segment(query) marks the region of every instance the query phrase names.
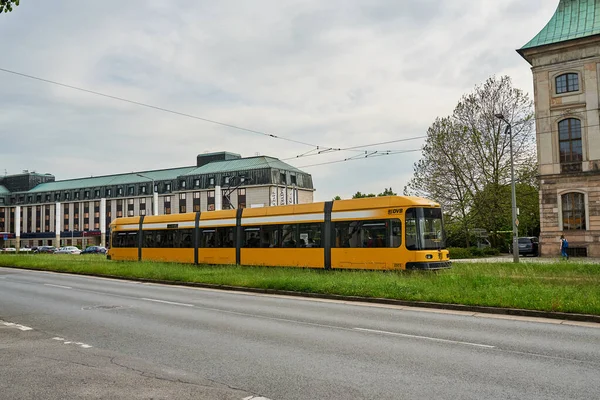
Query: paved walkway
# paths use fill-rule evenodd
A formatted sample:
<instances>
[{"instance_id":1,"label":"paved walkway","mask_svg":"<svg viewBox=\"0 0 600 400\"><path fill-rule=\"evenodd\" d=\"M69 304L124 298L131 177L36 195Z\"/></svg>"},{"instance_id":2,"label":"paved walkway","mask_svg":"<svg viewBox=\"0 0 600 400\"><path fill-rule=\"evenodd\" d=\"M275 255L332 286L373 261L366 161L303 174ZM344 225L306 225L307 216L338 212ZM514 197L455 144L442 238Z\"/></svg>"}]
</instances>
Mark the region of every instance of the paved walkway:
<instances>
[{"instance_id":1,"label":"paved walkway","mask_svg":"<svg viewBox=\"0 0 600 400\"><path fill-rule=\"evenodd\" d=\"M542 257L520 256L519 261L523 263L552 263L557 262L580 263L586 263L600 264L600 258L580 257L572 257L567 261L561 261L560 256L552 257ZM513 262L513 254L503 254L498 256L482 258L470 259L451 259L452 262Z\"/></svg>"}]
</instances>

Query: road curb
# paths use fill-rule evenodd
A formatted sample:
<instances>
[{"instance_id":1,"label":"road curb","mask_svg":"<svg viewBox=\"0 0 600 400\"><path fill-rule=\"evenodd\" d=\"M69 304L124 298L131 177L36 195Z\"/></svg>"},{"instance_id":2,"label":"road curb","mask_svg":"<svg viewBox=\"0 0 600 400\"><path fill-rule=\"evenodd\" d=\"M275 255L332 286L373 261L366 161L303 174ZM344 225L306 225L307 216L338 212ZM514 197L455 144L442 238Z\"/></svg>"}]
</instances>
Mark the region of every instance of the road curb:
<instances>
[{"instance_id":1,"label":"road curb","mask_svg":"<svg viewBox=\"0 0 600 400\"><path fill-rule=\"evenodd\" d=\"M539 318L584 322L600 323L600 315L540 311L521 309L455 304L401 300L382 298L369 298L363 297L299 292L271 289L267 289L243 287L192 282L170 281L154 279L124 277L112 275L100 275L85 273L52 271L23 267L5 267L10 268L88 276L107 278L126 281L149 283L177 286L183 286L241 292L280 295L300 297L356 302L426 308L490 314Z\"/></svg>"}]
</instances>

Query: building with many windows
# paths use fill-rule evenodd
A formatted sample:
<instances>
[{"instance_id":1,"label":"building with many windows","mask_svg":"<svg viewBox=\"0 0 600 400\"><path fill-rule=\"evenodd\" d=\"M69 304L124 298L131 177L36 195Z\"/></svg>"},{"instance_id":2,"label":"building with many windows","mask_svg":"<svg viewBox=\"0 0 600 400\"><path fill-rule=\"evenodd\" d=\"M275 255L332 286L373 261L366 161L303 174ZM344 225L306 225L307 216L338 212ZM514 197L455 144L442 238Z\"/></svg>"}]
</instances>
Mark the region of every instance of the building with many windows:
<instances>
[{"instance_id":1,"label":"building with many windows","mask_svg":"<svg viewBox=\"0 0 600 400\"><path fill-rule=\"evenodd\" d=\"M273 157L263 156L244 158L237 154L222 152L198 155L196 165L186 167L57 181L53 175L25 171L21 174L0 177L0 247L30 247L46 245L77 245L83 247L92 244L106 245L109 224L115 218L129 216L169 214L217 210L231 208L261 207L312 202L314 191L311 175Z\"/></svg>"},{"instance_id":2,"label":"building with many windows","mask_svg":"<svg viewBox=\"0 0 600 400\"><path fill-rule=\"evenodd\" d=\"M600 257L600 35L600 0L560 0L557 10L551 19L538 35L518 51L532 66L534 82L536 130L540 179L541 252L545 255L555 255L559 253L559 237L564 234L569 241L571 254Z\"/></svg>"}]
</instances>

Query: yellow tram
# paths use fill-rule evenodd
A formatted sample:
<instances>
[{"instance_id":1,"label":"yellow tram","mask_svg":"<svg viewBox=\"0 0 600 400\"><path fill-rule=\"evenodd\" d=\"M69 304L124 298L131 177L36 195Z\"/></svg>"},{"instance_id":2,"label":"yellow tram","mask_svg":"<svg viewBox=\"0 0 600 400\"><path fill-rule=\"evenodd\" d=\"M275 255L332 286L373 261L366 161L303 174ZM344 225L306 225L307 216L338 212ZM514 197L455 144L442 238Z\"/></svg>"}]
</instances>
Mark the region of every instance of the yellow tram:
<instances>
[{"instance_id":1,"label":"yellow tram","mask_svg":"<svg viewBox=\"0 0 600 400\"><path fill-rule=\"evenodd\" d=\"M405 270L450 268L451 264L446 246L440 205L429 200L416 197L387 196L380 197L258 208L199 212L180 214L118 218L111 223L111 244L107 256L113 260L146 260L188 263L263 266L281 266L331 269Z\"/></svg>"}]
</instances>

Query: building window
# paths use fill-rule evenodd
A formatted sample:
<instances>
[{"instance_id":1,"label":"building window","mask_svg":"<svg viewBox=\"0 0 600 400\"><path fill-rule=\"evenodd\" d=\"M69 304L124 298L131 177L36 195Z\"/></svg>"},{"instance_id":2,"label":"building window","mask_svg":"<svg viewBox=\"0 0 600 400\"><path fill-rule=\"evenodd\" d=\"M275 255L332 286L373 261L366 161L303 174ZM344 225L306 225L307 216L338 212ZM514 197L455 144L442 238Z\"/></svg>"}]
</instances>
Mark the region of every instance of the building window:
<instances>
[{"instance_id":1,"label":"building window","mask_svg":"<svg viewBox=\"0 0 600 400\"><path fill-rule=\"evenodd\" d=\"M185 189L186 187L186 182L185 180L181 180L180 183L180 187L181 189Z\"/></svg>"},{"instance_id":2,"label":"building window","mask_svg":"<svg viewBox=\"0 0 600 400\"><path fill-rule=\"evenodd\" d=\"M579 119L570 118L560 121L558 125L559 133L560 163L564 165L561 167L563 172L576 172L581 170L582 152L582 145L581 122Z\"/></svg>"},{"instance_id":3,"label":"building window","mask_svg":"<svg viewBox=\"0 0 600 400\"><path fill-rule=\"evenodd\" d=\"M45 197L45 201L48 202L49 202L51 197L50 198L50 194L46 194Z\"/></svg>"},{"instance_id":4,"label":"building window","mask_svg":"<svg viewBox=\"0 0 600 400\"><path fill-rule=\"evenodd\" d=\"M154 186L154 191L155 193L158 192L158 186L156 183Z\"/></svg>"},{"instance_id":5,"label":"building window","mask_svg":"<svg viewBox=\"0 0 600 400\"><path fill-rule=\"evenodd\" d=\"M210 177L209 180L209 184L210 186L214 186L215 182L215 178L214 177Z\"/></svg>"},{"instance_id":6,"label":"building window","mask_svg":"<svg viewBox=\"0 0 600 400\"><path fill-rule=\"evenodd\" d=\"M107 197L111 197L112 195L112 189L107 189L106 191L106 195Z\"/></svg>"},{"instance_id":7,"label":"building window","mask_svg":"<svg viewBox=\"0 0 600 400\"><path fill-rule=\"evenodd\" d=\"M195 212L199 212L200 210L200 192L194 192L193 195L193 211Z\"/></svg>"},{"instance_id":8,"label":"building window","mask_svg":"<svg viewBox=\"0 0 600 400\"><path fill-rule=\"evenodd\" d=\"M100 197L100 190L95 190L95 195L96 199L98 197Z\"/></svg>"},{"instance_id":9,"label":"building window","mask_svg":"<svg viewBox=\"0 0 600 400\"><path fill-rule=\"evenodd\" d=\"M280 172L280 183L286 185L287 183L287 178L285 173L284 172Z\"/></svg>"},{"instance_id":10,"label":"building window","mask_svg":"<svg viewBox=\"0 0 600 400\"><path fill-rule=\"evenodd\" d=\"M116 193L120 196L123 195L123 188L118 188L118 192Z\"/></svg>"},{"instance_id":11,"label":"building window","mask_svg":"<svg viewBox=\"0 0 600 400\"><path fill-rule=\"evenodd\" d=\"M238 189L238 208L242 209L245 208L246 208L246 189L244 188L240 189Z\"/></svg>"},{"instance_id":12,"label":"building window","mask_svg":"<svg viewBox=\"0 0 600 400\"><path fill-rule=\"evenodd\" d=\"M210 211L214 211L215 209L215 191L209 191L207 195L207 210Z\"/></svg>"},{"instance_id":13,"label":"building window","mask_svg":"<svg viewBox=\"0 0 600 400\"><path fill-rule=\"evenodd\" d=\"M584 194L580 193L568 193L561 196L562 206L563 230L586 230L585 200Z\"/></svg>"},{"instance_id":14,"label":"building window","mask_svg":"<svg viewBox=\"0 0 600 400\"><path fill-rule=\"evenodd\" d=\"M559 94L570 92L574 92L579 91L579 81L578 74L574 73L566 73L568 74L563 74L557 77L555 81L556 85L556 93Z\"/></svg>"},{"instance_id":15,"label":"building window","mask_svg":"<svg viewBox=\"0 0 600 400\"><path fill-rule=\"evenodd\" d=\"M292 185L296 185L297 183L297 179L296 175L291 175L290 177L291 183Z\"/></svg>"},{"instance_id":16,"label":"building window","mask_svg":"<svg viewBox=\"0 0 600 400\"><path fill-rule=\"evenodd\" d=\"M194 181L194 185L195 187L199 187L200 185L200 179L195 179Z\"/></svg>"},{"instance_id":17,"label":"building window","mask_svg":"<svg viewBox=\"0 0 600 400\"><path fill-rule=\"evenodd\" d=\"M145 194L147 190L146 187L147 186L140 186L140 192L143 194Z\"/></svg>"},{"instance_id":18,"label":"building window","mask_svg":"<svg viewBox=\"0 0 600 400\"><path fill-rule=\"evenodd\" d=\"M74 199L79 199L80 195L79 197L80 193L79 192L75 192L74 195Z\"/></svg>"},{"instance_id":19,"label":"building window","mask_svg":"<svg viewBox=\"0 0 600 400\"><path fill-rule=\"evenodd\" d=\"M87 190L85 191L84 192L84 198L87 199L90 197L90 192L91 191Z\"/></svg>"},{"instance_id":20,"label":"building window","mask_svg":"<svg viewBox=\"0 0 600 400\"><path fill-rule=\"evenodd\" d=\"M66 192L65 195L65 200L69 200L70 198L70 193Z\"/></svg>"},{"instance_id":21,"label":"building window","mask_svg":"<svg viewBox=\"0 0 600 400\"><path fill-rule=\"evenodd\" d=\"M224 183L225 185L229 185L230 183L230 178L231 177L228 176L224 177Z\"/></svg>"},{"instance_id":22,"label":"building window","mask_svg":"<svg viewBox=\"0 0 600 400\"><path fill-rule=\"evenodd\" d=\"M171 196L165 196L164 199L164 209L165 214L171 214Z\"/></svg>"},{"instance_id":23,"label":"building window","mask_svg":"<svg viewBox=\"0 0 600 400\"><path fill-rule=\"evenodd\" d=\"M134 186L129 186L128 189L128 194L130 195L134 195Z\"/></svg>"}]
</instances>

